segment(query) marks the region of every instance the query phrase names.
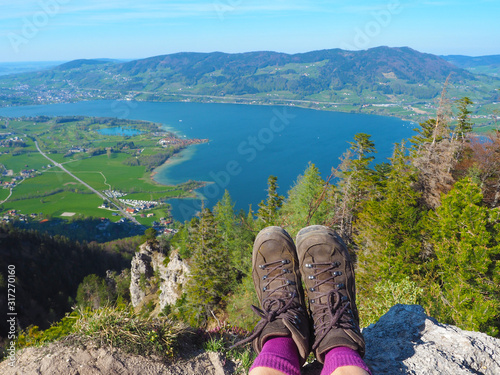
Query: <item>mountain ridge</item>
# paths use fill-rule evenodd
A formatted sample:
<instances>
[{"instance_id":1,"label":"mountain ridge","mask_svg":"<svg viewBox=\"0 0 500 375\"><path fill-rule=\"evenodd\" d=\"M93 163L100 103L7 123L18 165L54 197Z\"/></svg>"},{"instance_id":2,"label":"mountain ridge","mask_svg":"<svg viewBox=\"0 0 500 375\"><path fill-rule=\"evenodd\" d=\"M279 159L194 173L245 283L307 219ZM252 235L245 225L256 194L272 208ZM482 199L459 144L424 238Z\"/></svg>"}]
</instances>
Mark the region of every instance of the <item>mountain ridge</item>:
<instances>
[{"instance_id":1,"label":"mountain ridge","mask_svg":"<svg viewBox=\"0 0 500 375\"><path fill-rule=\"evenodd\" d=\"M157 101L185 100L186 96L199 100L211 101L231 97L266 104L277 100L288 101L304 101L309 106L317 106L321 109L350 110L359 111L367 106L380 105L372 111L382 110L380 104L398 105L402 107L410 105L431 105L441 92L448 77L450 94L455 97L469 96L475 102L481 104L491 104L498 98L494 90L500 81L496 77L477 74L452 64L439 56L420 52L408 47L389 47L383 46L360 51L349 51L338 49L329 49L292 54L269 51L258 51L239 53L209 52L180 52L124 62L95 59L91 60L81 59L65 63L53 69L4 77L0 77L0 106L10 105L41 104L89 99L127 99ZM323 103L330 108L322 108Z\"/></svg>"}]
</instances>

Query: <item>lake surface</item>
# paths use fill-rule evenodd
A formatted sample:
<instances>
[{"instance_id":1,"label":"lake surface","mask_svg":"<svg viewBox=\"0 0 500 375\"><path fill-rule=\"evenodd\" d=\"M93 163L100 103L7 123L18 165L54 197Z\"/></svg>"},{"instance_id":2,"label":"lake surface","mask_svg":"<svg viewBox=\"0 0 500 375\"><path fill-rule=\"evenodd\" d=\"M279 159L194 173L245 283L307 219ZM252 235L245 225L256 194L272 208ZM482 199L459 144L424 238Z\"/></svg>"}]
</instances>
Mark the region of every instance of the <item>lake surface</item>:
<instances>
[{"instance_id":1,"label":"lake surface","mask_svg":"<svg viewBox=\"0 0 500 375\"><path fill-rule=\"evenodd\" d=\"M238 209L248 210L250 203L255 211L258 204L266 195L267 180L270 174L277 176L281 194L285 194L310 162L315 163L325 178L331 173L331 169L338 166L340 157L347 149L355 134L361 132L370 134L378 151L375 161L382 162L392 155L393 144L413 135L414 124L395 118L370 115L328 112L281 106L257 106L226 104L186 103L165 103L122 101L89 101L67 104L0 108L0 116L16 117L21 116L49 115L53 116L74 115L113 117L150 121L163 124L165 128L183 136L197 138L208 138L211 142L186 148L179 157L156 169L155 181L165 184L176 184L192 179L212 182L198 192L206 198L205 206L212 207L221 197L225 189L229 191ZM174 218L183 221L190 218L201 206L200 200L171 200Z\"/></svg>"}]
</instances>

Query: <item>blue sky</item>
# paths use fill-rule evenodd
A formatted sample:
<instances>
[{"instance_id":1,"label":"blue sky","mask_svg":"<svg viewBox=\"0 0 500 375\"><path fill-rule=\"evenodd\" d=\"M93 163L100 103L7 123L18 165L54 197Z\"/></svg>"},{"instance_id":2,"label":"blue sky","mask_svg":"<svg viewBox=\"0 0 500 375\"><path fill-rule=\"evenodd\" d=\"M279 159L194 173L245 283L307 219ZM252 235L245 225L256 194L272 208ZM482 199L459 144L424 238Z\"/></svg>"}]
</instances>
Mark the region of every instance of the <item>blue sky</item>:
<instances>
[{"instance_id":1,"label":"blue sky","mask_svg":"<svg viewBox=\"0 0 500 375\"><path fill-rule=\"evenodd\" d=\"M184 51L208 52L219 51L232 53L265 50L293 53L334 48L357 50L383 45L392 46L406 46L428 53L478 55L500 54L500 0L383 0L331 0L305 1L289 0L91 0L0 0L0 61L66 61L81 58L141 58Z\"/></svg>"}]
</instances>

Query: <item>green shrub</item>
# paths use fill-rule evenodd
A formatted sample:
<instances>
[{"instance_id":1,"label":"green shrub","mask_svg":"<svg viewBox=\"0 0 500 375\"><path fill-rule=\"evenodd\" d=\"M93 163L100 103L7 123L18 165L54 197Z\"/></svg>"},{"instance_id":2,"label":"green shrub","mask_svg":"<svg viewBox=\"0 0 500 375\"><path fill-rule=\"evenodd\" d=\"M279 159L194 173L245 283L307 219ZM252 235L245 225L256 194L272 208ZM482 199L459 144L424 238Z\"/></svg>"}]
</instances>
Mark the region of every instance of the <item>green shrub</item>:
<instances>
[{"instance_id":1,"label":"green shrub","mask_svg":"<svg viewBox=\"0 0 500 375\"><path fill-rule=\"evenodd\" d=\"M252 330L260 318L255 314L251 308L252 305L259 306L259 302L256 295L252 277L249 275L243 278L241 284L238 285L235 291L228 299L226 310L228 314L228 320L230 324L238 326L246 330Z\"/></svg>"},{"instance_id":2,"label":"green shrub","mask_svg":"<svg viewBox=\"0 0 500 375\"><path fill-rule=\"evenodd\" d=\"M67 314L62 320L54 324L49 328L47 330L41 331L38 326L30 326L19 334L16 345L19 349L27 347L43 345L57 340L69 335L74 332L74 326L79 317L79 313L74 310L71 314Z\"/></svg>"},{"instance_id":3,"label":"green shrub","mask_svg":"<svg viewBox=\"0 0 500 375\"><path fill-rule=\"evenodd\" d=\"M388 280L384 280L377 283L370 292L369 295L359 299L358 304L360 315L361 326L365 327L372 323L376 323L381 316L388 312L391 307L397 304L418 304L423 293L423 289L419 288L416 282L411 281L409 277L406 277L398 282Z\"/></svg>"}]
</instances>

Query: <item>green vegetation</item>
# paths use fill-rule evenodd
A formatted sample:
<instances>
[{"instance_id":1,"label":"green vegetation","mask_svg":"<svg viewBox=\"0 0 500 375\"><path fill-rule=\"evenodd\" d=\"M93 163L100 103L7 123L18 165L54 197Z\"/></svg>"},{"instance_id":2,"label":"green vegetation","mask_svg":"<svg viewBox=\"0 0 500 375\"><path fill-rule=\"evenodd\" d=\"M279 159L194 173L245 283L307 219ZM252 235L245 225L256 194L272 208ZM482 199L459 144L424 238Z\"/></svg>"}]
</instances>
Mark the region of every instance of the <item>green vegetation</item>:
<instances>
[{"instance_id":1,"label":"green vegetation","mask_svg":"<svg viewBox=\"0 0 500 375\"><path fill-rule=\"evenodd\" d=\"M440 57L422 53L408 48L377 47L364 51L323 50L291 55L273 52L252 52L243 54L205 53L180 53L121 63L101 62L93 64L74 61L46 71L0 77L0 105L15 105L38 104L94 99L121 99L143 101L182 101L223 102L257 104L280 104L327 110L388 115L419 121L435 114L437 98L445 81L449 78L449 92L452 97L469 97L478 104L474 110L478 123L491 126L493 122L491 118L480 113L482 106L488 105L498 109L498 62L451 57L452 65Z\"/></svg>"},{"instance_id":2,"label":"green vegetation","mask_svg":"<svg viewBox=\"0 0 500 375\"><path fill-rule=\"evenodd\" d=\"M293 234L301 227L313 224L327 225L336 229L344 238L355 261L358 302L362 326L375 322L396 303L421 304L429 314L442 322L456 325L464 329L480 331L498 337L500 333L500 213L500 132L492 133L487 143L470 134L471 124L468 99L459 100L452 120L453 111L443 95L436 118L423 122L413 138L396 145L389 163L372 165L375 145L368 134L357 134L333 174L325 181L312 163L283 198L276 193L278 180L272 176L268 179L268 196L260 203L258 212L236 213L228 191L213 209L204 208L198 216L183 224L173 237L156 238L154 230L148 230L142 240L156 242L161 249L175 248L190 267L191 275L183 290L184 294L175 305L166 307L159 321L149 315L155 309L152 301L139 312L133 312L128 304L126 291L127 273L112 275L113 286L98 273L83 278L76 296L78 304L89 309L79 313L75 323L71 315L45 333L33 328L23 336L25 341L42 343L69 333L78 333L82 338L119 347L134 353L159 354L171 359L181 341L177 324L184 323L198 330L205 349L221 352L248 365L252 359L249 350L230 351L226 348L255 324L257 318L250 305L257 303L252 284L251 267L252 243L258 230L268 225L280 225ZM52 252L40 249L46 262ZM67 298L69 291L58 295L61 300ZM15 240L23 234L14 231ZM49 291L61 290L59 285Z\"/></svg>"},{"instance_id":3,"label":"green vegetation","mask_svg":"<svg viewBox=\"0 0 500 375\"><path fill-rule=\"evenodd\" d=\"M177 139L172 133L163 131L157 124L139 121L73 116L50 118L45 115L32 118L10 119L1 119L2 133L0 137L0 183L4 188L0 190L2 212L17 210L8 220L21 220L25 223L38 221L47 218L60 218L71 220L97 217L116 222L121 218L116 205L124 210L129 206L122 200L154 202L143 212L153 214L157 217L136 214L136 220L145 226L150 226L161 217L169 218L170 214L166 199L193 196L192 190L200 186L199 182L191 182L177 186L166 186L156 183L151 176L151 170L160 165L190 142L198 141L183 140L164 148L158 141L163 138ZM103 199L48 160L38 151L35 141L48 156L96 190L108 194L103 203ZM135 136L103 135L101 130L110 130L112 134L118 128L135 132Z\"/></svg>"},{"instance_id":4,"label":"green vegetation","mask_svg":"<svg viewBox=\"0 0 500 375\"><path fill-rule=\"evenodd\" d=\"M437 118L425 122L410 141L397 145L390 162L372 166L375 145L367 134L357 134L332 176L325 181L315 166L310 165L284 198L276 194L277 179L271 176L268 182L268 197L260 204L256 220L251 213L237 215L226 209L232 205L227 194L212 212L206 208L199 217L192 220L173 238L172 246L181 248L181 254L191 262L193 274L185 295L169 312L174 317L195 326L206 326L211 319L226 320L231 324L250 329L255 322L250 306L255 301L249 263L253 235L261 228L268 225L280 225L293 234L306 225L317 224L328 225L337 229L348 244L356 262L358 301L363 326L374 322L393 305L399 303L422 304L430 315L445 323L498 336L500 327L500 293L496 287L500 279L500 216L498 210L500 202L500 132L493 133L489 142L481 142L471 134L470 101L466 98L457 102L455 122L451 120L452 109L444 98ZM224 258L232 260L233 270L222 262ZM236 238L244 239L243 243L231 242ZM335 186L329 182L334 176L336 180Z\"/></svg>"}]
</instances>

